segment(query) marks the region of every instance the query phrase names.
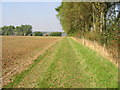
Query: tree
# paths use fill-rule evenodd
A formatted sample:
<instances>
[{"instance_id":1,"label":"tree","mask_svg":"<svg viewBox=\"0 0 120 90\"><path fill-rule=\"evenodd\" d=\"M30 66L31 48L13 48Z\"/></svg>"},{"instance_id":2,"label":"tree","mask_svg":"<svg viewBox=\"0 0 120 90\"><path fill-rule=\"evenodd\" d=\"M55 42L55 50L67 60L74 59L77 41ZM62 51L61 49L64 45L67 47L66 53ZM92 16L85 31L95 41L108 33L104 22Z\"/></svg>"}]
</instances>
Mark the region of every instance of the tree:
<instances>
[{"instance_id":1,"label":"tree","mask_svg":"<svg viewBox=\"0 0 120 90\"><path fill-rule=\"evenodd\" d=\"M61 36L62 32L53 32L49 34L51 35L49 36Z\"/></svg>"},{"instance_id":2,"label":"tree","mask_svg":"<svg viewBox=\"0 0 120 90\"><path fill-rule=\"evenodd\" d=\"M32 26L30 25L26 25L16 26L16 29L14 26L10 25L11 26L5 26L1 27L2 29L2 35L19 35L23 36L24 34L24 36L29 35L32 33Z\"/></svg>"},{"instance_id":3,"label":"tree","mask_svg":"<svg viewBox=\"0 0 120 90\"><path fill-rule=\"evenodd\" d=\"M118 36L120 32L118 28L120 27L119 25L120 21L120 9L116 10L117 7L120 7L120 3L118 2L84 2L62 2L61 5L55 10L58 12L57 16L60 21L61 24L63 29L67 34L68 35L76 36L79 37L83 37L91 40L95 40L103 45L103 44L107 46L107 48L116 48L119 46L117 45L119 36ZM116 43L114 42L112 41L116 41ZM118 12L118 16L117 14Z\"/></svg>"},{"instance_id":4,"label":"tree","mask_svg":"<svg viewBox=\"0 0 120 90\"><path fill-rule=\"evenodd\" d=\"M3 26L2 29L2 35L13 35L13 32L15 28L15 27L11 25L9 26Z\"/></svg>"},{"instance_id":5,"label":"tree","mask_svg":"<svg viewBox=\"0 0 120 90\"><path fill-rule=\"evenodd\" d=\"M34 32L34 36L43 36L43 33L41 32Z\"/></svg>"},{"instance_id":6,"label":"tree","mask_svg":"<svg viewBox=\"0 0 120 90\"><path fill-rule=\"evenodd\" d=\"M32 26L30 25L20 25L22 26L17 26L15 30L14 30L16 35L20 35L25 36L30 35L32 32Z\"/></svg>"}]
</instances>

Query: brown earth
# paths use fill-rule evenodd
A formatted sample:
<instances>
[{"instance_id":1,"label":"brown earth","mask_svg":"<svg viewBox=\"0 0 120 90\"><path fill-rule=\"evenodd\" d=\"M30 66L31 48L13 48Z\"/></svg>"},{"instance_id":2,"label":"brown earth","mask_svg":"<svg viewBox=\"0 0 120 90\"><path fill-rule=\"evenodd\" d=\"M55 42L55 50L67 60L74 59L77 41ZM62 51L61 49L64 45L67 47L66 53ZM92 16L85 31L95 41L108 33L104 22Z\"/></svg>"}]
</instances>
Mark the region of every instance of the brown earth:
<instances>
[{"instance_id":1,"label":"brown earth","mask_svg":"<svg viewBox=\"0 0 120 90\"><path fill-rule=\"evenodd\" d=\"M44 53L44 51L51 47L53 45L58 41L61 40L61 37L46 37L30 36L3 36L2 39L2 69L3 81L3 85L6 85L15 74L19 73L27 68L27 66L33 62L33 60L34 60L39 56Z\"/></svg>"}]
</instances>

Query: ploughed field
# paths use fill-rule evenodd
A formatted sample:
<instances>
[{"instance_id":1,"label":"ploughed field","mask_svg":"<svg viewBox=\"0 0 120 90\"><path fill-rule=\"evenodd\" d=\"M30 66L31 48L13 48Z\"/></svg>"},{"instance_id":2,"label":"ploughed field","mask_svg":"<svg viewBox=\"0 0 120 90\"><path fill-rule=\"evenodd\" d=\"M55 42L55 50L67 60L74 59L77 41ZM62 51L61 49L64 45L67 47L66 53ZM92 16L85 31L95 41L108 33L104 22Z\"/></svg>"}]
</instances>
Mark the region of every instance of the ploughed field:
<instances>
[{"instance_id":1,"label":"ploughed field","mask_svg":"<svg viewBox=\"0 0 120 90\"><path fill-rule=\"evenodd\" d=\"M117 88L118 86L118 67L111 62L100 55L95 51L85 46L73 39L69 37L3 37L3 74L4 78L5 76L7 77L3 79L4 83L3 87L6 88ZM14 72L10 73L15 68L16 68Z\"/></svg>"},{"instance_id":2,"label":"ploughed field","mask_svg":"<svg viewBox=\"0 0 120 90\"><path fill-rule=\"evenodd\" d=\"M59 40L60 40L60 36L59 38L53 37L52 38L48 37L39 37L35 36L37 37L25 36L3 36L2 39L2 60L3 68L2 66L3 72L2 71L3 77L3 84L5 84L10 81L11 77L12 76L17 73L19 73L23 70L25 70L27 66L33 62L33 60L34 60L41 54L55 43Z\"/></svg>"}]
</instances>

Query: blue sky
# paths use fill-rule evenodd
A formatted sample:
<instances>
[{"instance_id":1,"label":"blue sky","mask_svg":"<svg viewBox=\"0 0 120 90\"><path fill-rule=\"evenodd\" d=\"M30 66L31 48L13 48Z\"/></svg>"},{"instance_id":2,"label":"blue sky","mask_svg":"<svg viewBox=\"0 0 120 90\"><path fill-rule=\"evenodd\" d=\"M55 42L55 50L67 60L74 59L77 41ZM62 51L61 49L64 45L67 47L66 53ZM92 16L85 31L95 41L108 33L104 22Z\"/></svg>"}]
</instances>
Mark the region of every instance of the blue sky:
<instances>
[{"instance_id":1,"label":"blue sky","mask_svg":"<svg viewBox=\"0 0 120 90\"><path fill-rule=\"evenodd\" d=\"M59 6L60 4L60 2L3 2L2 5L2 25L12 25L17 26L23 24L29 24L33 26L33 31L62 31L62 28L59 21L56 16L57 12L56 13L55 8Z\"/></svg>"}]
</instances>

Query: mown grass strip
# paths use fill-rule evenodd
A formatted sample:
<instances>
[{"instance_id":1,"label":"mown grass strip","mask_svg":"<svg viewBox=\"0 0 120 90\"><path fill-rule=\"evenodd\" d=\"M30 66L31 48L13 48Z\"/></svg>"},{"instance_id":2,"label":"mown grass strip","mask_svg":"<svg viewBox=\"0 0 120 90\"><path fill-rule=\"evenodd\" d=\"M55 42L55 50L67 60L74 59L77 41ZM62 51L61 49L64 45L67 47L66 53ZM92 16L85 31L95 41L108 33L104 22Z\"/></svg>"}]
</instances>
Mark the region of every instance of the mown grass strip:
<instances>
[{"instance_id":1,"label":"mown grass strip","mask_svg":"<svg viewBox=\"0 0 120 90\"><path fill-rule=\"evenodd\" d=\"M100 83L96 83L99 85L95 88L117 88L118 86L118 68L112 63L108 60L107 60L103 57L100 55L95 51L83 45L72 39L70 39L73 44L73 45L76 49L76 51L81 59L83 59L83 60L86 65L86 70L92 73L96 78L99 82Z\"/></svg>"},{"instance_id":2,"label":"mown grass strip","mask_svg":"<svg viewBox=\"0 0 120 90\"><path fill-rule=\"evenodd\" d=\"M88 87L86 86L90 83L84 82L87 81L87 77L88 77L90 76L81 70L81 68L82 68L80 64L80 68L79 70L77 65L78 59L79 58L77 58L75 53L68 39L69 38L64 38L64 39L61 43L61 45L58 50L58 52L57 52L53 61L49 67L46 72L43 76L42 81L41 78L38 82L38 83L37 87L42 88L61 88L65 87L63 88L79 87ZM85 78L81 78L81 76L83 77Z\"/></svg>"},{"instance_id":3,"label":"mown grass strip","mask_svg":"<svg viewBox=\"0 0 120 90\"><path fill-rule=\"evenodd\" d=\"M47 88L52 87L52 84L50 84L52 81L52 77L51 77L55 71L57 66L56 65L56 56L61 48L61 44L62 46L61 42L62 43L64 39L56 45L58 46L56 47L54 53L55 51L55 55L51 58L53 59L52 62L45 72L41 77L40 75L40 78L37 82L37 83L36 87L39 88ZM49 81L50 81L50 82L49 83Z\"/></svg>"}]
</instances>

